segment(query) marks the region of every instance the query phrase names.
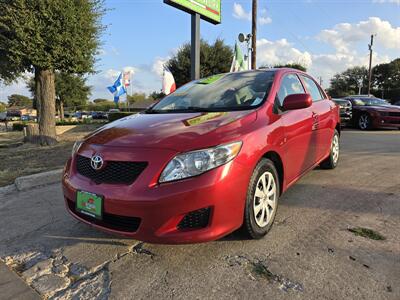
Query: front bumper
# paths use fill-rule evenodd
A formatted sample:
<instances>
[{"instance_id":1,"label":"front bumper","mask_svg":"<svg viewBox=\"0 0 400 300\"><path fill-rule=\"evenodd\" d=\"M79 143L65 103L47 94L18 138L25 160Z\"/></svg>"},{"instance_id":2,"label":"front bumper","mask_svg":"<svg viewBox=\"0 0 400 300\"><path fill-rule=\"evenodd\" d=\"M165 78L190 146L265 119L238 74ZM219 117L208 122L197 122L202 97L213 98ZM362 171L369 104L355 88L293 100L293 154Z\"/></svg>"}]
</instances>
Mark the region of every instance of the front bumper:
<instances>
[{"instance_id":1,"label":"front bumper","mask_svg":"<svg viewBox=\"0 0 400 300\"><path fill-rule=\"evenodd\" d=\"M400 117L396 116L381 116L381 115L373 118L373 127L378 128L400 128Z\"/></svg>"},{"instance_id":2,"label":"front bumper","mask_svg":"<svg viewBox=\"0 0 400 300\"><path fill-rule=\"evenodd\" d=\"M149 161L149 166L132 185L95 184L75 171L73 159L68 162L62 180L64 196L67 210L76 218L85 223L105 231L152 243L165 243L170 244L203 242L218 239L232 232L242 225L247 186L251 175L249 169L234 160L227 164L196 177L170 183L158 184L154 181L158 178L161 162L167 162L175 154L168 150L154 150L144 149L134 152L136 157ZM114 216L133 217L140 219L140 225L132 231L124 231L113 229L106 224L85 218L76 213L74 209L77 189L104 196L103 212ZM209 207L210 214L207 226L199 229L178 229L178 225L188 213ZM132 159L132 152L117 151L120 159L129 154L129 159ZM98 149L85 149L81 152L87 156L99 151ZM102 152L105 158L113 153Z\"/></svg>"}]
</instances>

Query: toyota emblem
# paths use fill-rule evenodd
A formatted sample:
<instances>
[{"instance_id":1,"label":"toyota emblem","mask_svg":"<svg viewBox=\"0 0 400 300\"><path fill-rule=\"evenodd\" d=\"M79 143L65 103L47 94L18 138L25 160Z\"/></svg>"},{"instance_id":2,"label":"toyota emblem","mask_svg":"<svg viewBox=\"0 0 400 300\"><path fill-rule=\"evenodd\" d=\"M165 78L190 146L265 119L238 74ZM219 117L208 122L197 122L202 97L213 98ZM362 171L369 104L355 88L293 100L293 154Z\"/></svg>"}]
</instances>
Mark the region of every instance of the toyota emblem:
<instances>
[{"instance_id":1,"label":"toyota emblem","mask_svg":"<svg viewBox=\"0 0 400 300\"><path fill-rule=\"evenodd\" d=\"M101 156L97 155L94 155L91 159L91 167L95 170L100 170L103 166L104 162Z\"/></svg>"}]
</instances>

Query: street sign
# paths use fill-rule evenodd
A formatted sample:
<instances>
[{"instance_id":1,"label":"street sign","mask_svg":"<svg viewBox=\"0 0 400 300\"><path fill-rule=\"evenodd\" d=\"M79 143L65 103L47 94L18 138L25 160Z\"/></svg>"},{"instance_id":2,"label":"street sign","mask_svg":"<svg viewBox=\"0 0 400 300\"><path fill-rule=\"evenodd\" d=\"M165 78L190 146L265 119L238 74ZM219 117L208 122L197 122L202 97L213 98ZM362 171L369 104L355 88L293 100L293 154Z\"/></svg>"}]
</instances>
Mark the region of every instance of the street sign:
<instances>
[{"instance_id":1,"label":"street sign","mask_svg":"<svg viewBox=\"0 0 400 300\"><path fill-rule=\"evenodd\" d=\"M209 22L213 24L221 24L221 0L164 0L164 3L168 4L174 7L189 13L194 14L199 14L202 19Z\"/></svg>"}]
</instances>

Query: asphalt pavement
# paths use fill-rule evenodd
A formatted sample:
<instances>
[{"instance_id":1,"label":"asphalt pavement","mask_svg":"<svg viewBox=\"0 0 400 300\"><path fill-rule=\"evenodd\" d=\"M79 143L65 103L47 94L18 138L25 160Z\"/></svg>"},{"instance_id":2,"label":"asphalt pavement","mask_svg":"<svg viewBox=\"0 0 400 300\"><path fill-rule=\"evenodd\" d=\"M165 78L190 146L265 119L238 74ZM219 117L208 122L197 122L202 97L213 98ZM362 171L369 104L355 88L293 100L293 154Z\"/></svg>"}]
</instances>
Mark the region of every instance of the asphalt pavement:
<instances>
[{"instance_id":1,"label":"asphalt pavement","mask_svg":"<svg viewBox=\"0 0 400 300\"><path fill-rule=\"evenodd\" d=\"M280 299L400 299L400 131L378 131L362 132L348 129L342 133L341 156L338 168L334 170L313 170L281 197L276 221L270 233L262 240L247 240L238 232L218 241L200 244L177 246L150 244L109 235L98 231L73 219L65 210L60 185L55 184L22 192L16 192L0 198L0 258L4 264L0 266L0 299L12 299L14 286L2 284L11 271L3 268L5 264L29 286L44 298L59 299L152 299L216 298L221 299L265 298ZM356 235L347 229L356 227L369 228L383 236L385 240L376 240Z\"/></svg>"}]
</instances>

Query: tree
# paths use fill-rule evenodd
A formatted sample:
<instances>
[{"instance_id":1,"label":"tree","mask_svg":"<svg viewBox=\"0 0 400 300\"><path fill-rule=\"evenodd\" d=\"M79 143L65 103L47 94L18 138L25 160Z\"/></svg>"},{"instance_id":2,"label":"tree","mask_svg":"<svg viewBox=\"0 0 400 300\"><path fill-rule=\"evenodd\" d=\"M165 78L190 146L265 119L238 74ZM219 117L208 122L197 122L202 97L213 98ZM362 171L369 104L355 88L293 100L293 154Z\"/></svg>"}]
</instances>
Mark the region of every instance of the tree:
<instances>
[{"instance_id":1,"label":"tree","mask_svg":"<svg viewBox=\"0 0 400 300\"><path fill-rule=\"evenodd\" d=\"M105 99L96 99L92 101L94 102L89 102L88 105L88 109L92 111L108 111L111 109L115 108L115 103L112 101Z\"/></svg>"},{"instance_id":2,"label":"tree","mask_svg":"<svg viewBox=\"0 0 400 300\"><path fill-rule=\"evenodd\" d=\"M400 58L394 60L389 63L379 64L373 68L373 77L372 81L374 89L373 93L387 99L396 100L400 99Z\"/></svg>"},{"instance_id":3,"label":"tree","mask_svg":"<svg viewBox=\"0 0 400 300\"><path fill-rule=\"evenodd\" d=\"M104 12L103 5L103 0L16 0L0 0L0 77L5 83L9 83L20 77L25 72L33 72L35 80L35 92L39 114L39 140L42 145L50 145L56 143L55 118L55 72L57 71L73 74L83 74L92 72L99 43L99 37L104 27L100 23L100 19Z\"/></svg>"},{"instance_id":4,"label":"tree","mask_svg":"<svg viewBox=\"0 0 400 300\"><path fill-rule=\"evenodd\" d=\"M299 70L305 72L307 72L307 68L303 65L299 63L289 63L287 64L279 64L274 66L274 68L291 68Z\"/></svg>"},{"instance_id":5,"label":"tree","mask_svg":"<svg viewBox=\"0 0 400 300\"><path fill-rule=\"evenodd\" d=\"M232 48L226 45L223 40L217 39L213 44L209 44L205 41L201 39L200 46L200 77L205 77L220 73L225 73L230 71L233 54ZM190 44L187 43L180 47L178 51L166 64L174 76L177 87L180 87L191 80L190 72L191 68L190 54L191 50Z\"/></svg>"},{"instance_id":6,"label":"tree","mask_svg":"<svg viewBox=\"0 0 400 300\"><path fill-rule=\"evenodd\" d=\"M21 95L17 94L13 94L8 97L8 105L10 106L25 107L32 108L33 102L31 98Z\"/></svg>"},{"instance_id":7,"label":"tree","mask_svg":"<svg viewBox=\"0 0 400 300\"><path fill-rule=\"evenodd\" d=\"M148 96L154 100L152 101L157 101L165 97L166 96L163 92L159 92L155 91L153 92Z\"/></svg>"},{"instance_id":8,"label":"tree","mask_svg":"<svg viewBox=\"0 0 400 300\"><path fill-rule=\"evenodd\" d=\"M79 109L85 109L87 106L87 102L89 98L91 88L86 85L86 78L80 75L71 74L59 72L55 72L55 86L56 104L56 108L62 120L64 116L64 107L74 110ZM35 81L32 77L27 83L27 87L30 91L34 98L34 107L36 107L36 98Z\"/></svg>"},{"instance_id":9,"label":"tree","mask_svg":"<svg viewBox=\"0 0 400 300\"><path fill-rule=\"evenodd\" d=\"M0 113L3 112L5 112L7 108L7 105L5 103L1 102L0 103Z\"/></svg>"},{"instance_id":10,"label":"tree","mask_svg":"<svg viewBox=\"0 0 400 300\"><path fill-rule=\"evenodd\" d=\"M63 120L64 114L64 105L68 108L73 110L86 108L90 93L91 88L86 85L86 80L84 77L77 75L65 73L56 73L55 87L56 89L56 101L58 108L60 116Z\"/></svg>"},{"instance_id":11,"label":"tree","mask_svg":"<svg viewBox=\"0 0 400 300\"><path fill-rule=\"evenodd\" d=\"M127 99L129 104L132 104L136 102L142 102L147 100L147 97L145 93L134 93L131 95L127 95Z\"/></svg>"},{"instance_id":12,"label":"tree","mask_svg":"<svg viewBox=\"0 0 400 300\"><path fill-rule=\"evenodd\" d=\"M329 95L333 97L343 97L345 96L359 94L360 90L360 83L362 87L360 92L367 91L368 83L368 71L366 67L362 66L357 66L355 67L349 68L343 72L335 75L330 81L330 87L328 90Z\"/></svg>"}]
</instances>

